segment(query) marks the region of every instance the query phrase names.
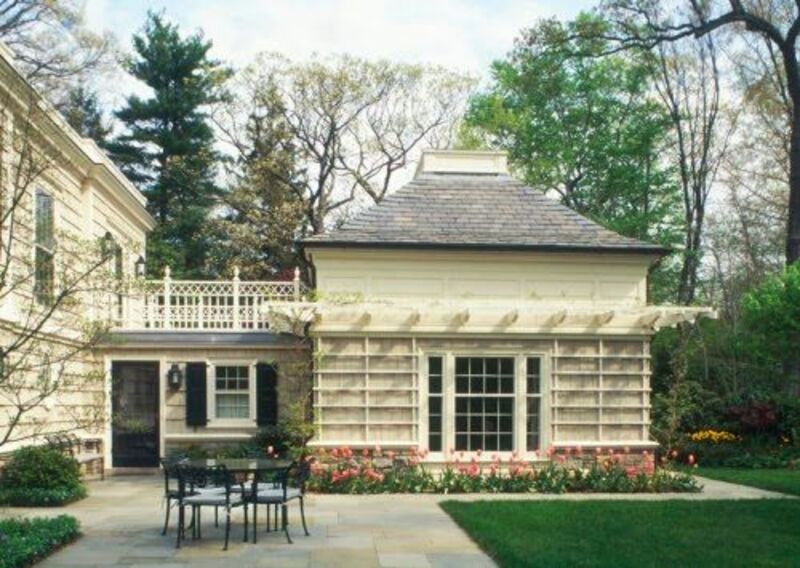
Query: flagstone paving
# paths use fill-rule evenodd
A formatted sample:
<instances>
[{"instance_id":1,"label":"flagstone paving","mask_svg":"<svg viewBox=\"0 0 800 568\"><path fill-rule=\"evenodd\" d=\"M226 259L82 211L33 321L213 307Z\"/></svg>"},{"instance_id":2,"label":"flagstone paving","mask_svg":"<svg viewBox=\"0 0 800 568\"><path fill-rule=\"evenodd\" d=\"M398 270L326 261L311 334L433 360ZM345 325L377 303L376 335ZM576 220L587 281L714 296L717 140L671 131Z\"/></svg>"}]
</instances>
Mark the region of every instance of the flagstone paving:
<instances>
[{"instance_id":1,"label":"flagstone paving","mask_svg":"<svg viewBox=\"0 0 800 568\"><path fill-rule=\"evenodd\" d=\"M160 534L164 511L161 498L162 480L159 476L126 476L90 483L90 498L61 509L0 509L0 516L72 514L81 520L84 535L80 540L56 553L40 565L45 567L126 566L157 566L164 568L182 566L269 566L285 568L304 567L460 568L487 567L495 565L437 505L442 499L628 499L633 500L684 499L742 499L781 498L785 495L732 484L702 479L706 489L701 494L635 495L466 495L450 496L428 495L391 495L357 496L311 495L307 497L307 513L311 536L305 537L299 524L299 513L294 503L290 509L291 530L295 543L288 545L282 533L265 533L262 514L258 544L243 543L242 513L235 512L229 551L222 551L223 528L213 528L212 515L204 516L203 540L186 542L182 549L175 549L174 524L166 538Z\"/></svg>"}]
</instances>

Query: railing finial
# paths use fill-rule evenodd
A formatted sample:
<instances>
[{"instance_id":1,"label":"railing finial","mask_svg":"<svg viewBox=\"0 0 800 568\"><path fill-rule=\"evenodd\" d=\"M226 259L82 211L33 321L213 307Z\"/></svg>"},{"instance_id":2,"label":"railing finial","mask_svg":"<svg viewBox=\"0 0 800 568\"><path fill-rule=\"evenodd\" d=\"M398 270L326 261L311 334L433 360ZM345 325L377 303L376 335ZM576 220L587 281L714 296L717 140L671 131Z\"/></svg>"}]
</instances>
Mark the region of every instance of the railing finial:
<instances>
[{"instance_id":1,"label":"railing finial","mask_svg":"<svg viewBox=\"0 0 800 568\"><path fill-rule=\"evenodd\" d=\"M235 280L239 280L240 278L240 270L238 266L234 266L233 269L233 279Z\"/></svg>"},{"instance_id":2,"label":"railing finial","mask_svg":"<svg viewBox=\"0 0 800 568\"><path fill-rule=\"evenodd\" d=\"M165 279L167 279L171 278L171 269L169 265L166 265L164 268L164 275Z\"/></svg>"}]
</instances>

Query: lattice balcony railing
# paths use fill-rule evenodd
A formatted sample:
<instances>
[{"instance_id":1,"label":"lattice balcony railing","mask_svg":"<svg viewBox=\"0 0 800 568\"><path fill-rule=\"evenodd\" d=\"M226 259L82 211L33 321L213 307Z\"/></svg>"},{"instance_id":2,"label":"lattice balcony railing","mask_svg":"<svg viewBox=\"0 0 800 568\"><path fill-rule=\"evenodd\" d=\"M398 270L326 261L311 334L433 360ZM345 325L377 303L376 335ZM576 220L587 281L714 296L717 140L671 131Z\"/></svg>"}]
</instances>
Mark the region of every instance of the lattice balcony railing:
<instances>
[{"instance_id":1,"label":"lattice balcony railing","mask_svg":"<svg viewBox=\"0 0 800 568\"><path fill-rule=\"evenodd\" d=\"M122 298L118 328L130 330L208 330L231 331L263 330L269 328L264 316L267 306L282 303L304 301L309 289L300 281L297 269L293 281L240 281L237 272L231 281L192 281L172 280L167 269L164 279L142 281L134 285L136 289Z\"/></svg>"}]
</instances>

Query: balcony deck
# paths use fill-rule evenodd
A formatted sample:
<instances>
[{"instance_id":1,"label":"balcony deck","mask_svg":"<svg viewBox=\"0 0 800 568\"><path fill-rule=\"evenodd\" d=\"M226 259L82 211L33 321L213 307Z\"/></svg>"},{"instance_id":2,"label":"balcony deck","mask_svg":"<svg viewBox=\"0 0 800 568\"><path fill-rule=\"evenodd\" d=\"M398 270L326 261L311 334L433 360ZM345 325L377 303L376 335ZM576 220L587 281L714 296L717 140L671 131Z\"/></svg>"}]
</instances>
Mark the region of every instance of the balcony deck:
<instances>
[{"instance_id":1,"label":"balcony deck","mask_svg":"<svg viewBox=\"0 0 800 568\"><path fill-rule=\"evenodd\" d=\"M131 290L120 298L114 324L114 331L206 331L229 332L263 332L271 329L265 315L269 307L305 301L310 291L300 280L296 270L294 279L287 281L242 281L237 276L227 281L173 280L168 273L163 280L141 280L134 284Z\"/></svg>"}]
</instances>

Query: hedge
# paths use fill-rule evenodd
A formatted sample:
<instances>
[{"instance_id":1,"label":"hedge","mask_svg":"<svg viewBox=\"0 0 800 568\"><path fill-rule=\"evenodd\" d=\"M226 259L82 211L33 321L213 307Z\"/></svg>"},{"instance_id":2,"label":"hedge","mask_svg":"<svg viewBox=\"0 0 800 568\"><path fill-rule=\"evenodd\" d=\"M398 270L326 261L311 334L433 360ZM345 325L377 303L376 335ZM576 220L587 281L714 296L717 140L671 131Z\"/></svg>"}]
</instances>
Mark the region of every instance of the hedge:
<instances>
[{"instance_id":1,"label":"hedge","mask_svg":"<svg viewBox=\"0 0 800 568\"><path fill-rule=\"evenodd\" d=\"M29 566L47 556L62 546L71 542L80 536L79 522L73 517L64 515L52 518L12 519L0 520L0 568L16 568Z\"/></svg>"}]
</instances>

